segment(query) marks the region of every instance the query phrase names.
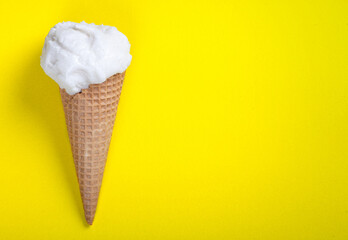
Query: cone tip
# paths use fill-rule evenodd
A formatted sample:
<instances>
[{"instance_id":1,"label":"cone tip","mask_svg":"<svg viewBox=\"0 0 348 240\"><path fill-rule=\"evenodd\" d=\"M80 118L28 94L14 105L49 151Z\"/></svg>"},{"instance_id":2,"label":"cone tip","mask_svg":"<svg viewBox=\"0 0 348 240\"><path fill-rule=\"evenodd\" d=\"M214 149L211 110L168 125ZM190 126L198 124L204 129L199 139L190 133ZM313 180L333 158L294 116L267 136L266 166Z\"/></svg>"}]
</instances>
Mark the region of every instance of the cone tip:
<instances>
[{"instance_id":1,"label":"cone tip","mask_svg":"<svg viewBox=\"0 0 348 240\"><path fill-rule=\"evenodd\" d=\"M88 220L86 217L86 223L87 221L88 225L92 226L93 222L94 219L92 219L88 218Z\"/></svg>"}]
</instances>

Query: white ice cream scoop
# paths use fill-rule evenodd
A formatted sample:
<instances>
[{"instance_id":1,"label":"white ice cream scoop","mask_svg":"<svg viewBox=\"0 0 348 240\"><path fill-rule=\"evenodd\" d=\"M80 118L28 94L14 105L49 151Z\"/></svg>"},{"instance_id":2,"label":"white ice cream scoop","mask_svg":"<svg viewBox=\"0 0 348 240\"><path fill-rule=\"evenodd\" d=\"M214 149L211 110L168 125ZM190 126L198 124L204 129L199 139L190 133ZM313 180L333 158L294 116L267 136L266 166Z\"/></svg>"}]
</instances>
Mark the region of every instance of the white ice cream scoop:
<instances>
[{"instance_id":1,"label":"white ice cream scoop","mask_svg":"<svg viewBox=\"0 0 348 240\"><path fill-rule=\"evenodd\" d=\"M102 25L88 24L84 22L79 23L69 22L63 22L57 24L51 29L46 38L42 52L40 63L45 73L53 79L59 84L60 88L65 89L68 94L72 95L77 93L84 89L88 88L90 84L96 84L101 83L114 74L124 72L130 64L132 57L129 52L130 50L130 44L126 36L120 32L114 27Z\"/></svg>"}]
</instances>

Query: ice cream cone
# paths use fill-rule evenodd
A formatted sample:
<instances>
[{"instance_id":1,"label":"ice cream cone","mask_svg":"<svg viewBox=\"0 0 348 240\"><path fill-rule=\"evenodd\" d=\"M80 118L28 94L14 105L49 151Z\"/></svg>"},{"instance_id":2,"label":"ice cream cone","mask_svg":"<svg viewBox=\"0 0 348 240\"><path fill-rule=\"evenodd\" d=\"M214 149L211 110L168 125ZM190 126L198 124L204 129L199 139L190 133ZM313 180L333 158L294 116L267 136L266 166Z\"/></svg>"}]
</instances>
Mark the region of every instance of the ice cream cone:
<instances>
[{"instance_id":1,"label":"ice cream cone","mask_svg":"<svg viewBox=\"0 0 348 240\"><path fill-rule=\"evenodd\" d=\"M72 95L67 94L64 89L60 89L61 96L64 108L67 127L80 189L86 220L88 224L92 225L94 219L105 166L107 157L119 100L123 83L125 72L113 75L104 82L100 84L91 84L88 89L83 89L82 92Z\"/></svg>"}]
</instances>

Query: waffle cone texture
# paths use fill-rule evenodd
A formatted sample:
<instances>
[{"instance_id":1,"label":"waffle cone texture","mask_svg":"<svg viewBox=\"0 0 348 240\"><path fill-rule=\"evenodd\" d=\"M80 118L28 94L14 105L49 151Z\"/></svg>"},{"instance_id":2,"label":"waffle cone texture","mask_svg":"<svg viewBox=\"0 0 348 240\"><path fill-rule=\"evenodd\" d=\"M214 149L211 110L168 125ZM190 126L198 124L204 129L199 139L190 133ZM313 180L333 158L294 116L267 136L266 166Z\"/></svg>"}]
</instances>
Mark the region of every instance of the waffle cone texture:
<instances>
[{"instance_id":1,"label":"waffle cone texture","mask_svg":"<svg viewBox=\"0 0 348 240\"><path fill-rule=\"evenodd\" d=\"M64 109L66 122L77 176L86 220L88 224L92 225L97 207L98 199L111 138L119 100L122 88L125 72L113 75L104 82L100 84L91 84L88 89L83 89L82 92L72 95L67 94L64 89L60 89L61 96Z\"/></svg>"}]
</instances>

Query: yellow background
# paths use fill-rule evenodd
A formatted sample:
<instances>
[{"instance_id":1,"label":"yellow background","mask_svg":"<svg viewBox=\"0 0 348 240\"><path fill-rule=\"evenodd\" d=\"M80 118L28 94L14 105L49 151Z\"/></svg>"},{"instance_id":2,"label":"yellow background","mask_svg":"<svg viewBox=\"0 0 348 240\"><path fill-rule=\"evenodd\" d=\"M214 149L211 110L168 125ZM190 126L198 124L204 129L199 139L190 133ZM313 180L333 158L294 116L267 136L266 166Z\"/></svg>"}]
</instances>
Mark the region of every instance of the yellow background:
<instances>
[{"instance_id":1,"label":"yellow background","mask_svg":"<svg viewBox=\"0 0 348 240\"><path fill-rule=\"evenodd\" d=\"M200 239L281 239L308 240L348 239L348 2L344 0L308 1L230 1L226 0L114 1L23 1L0 1L0 91L0 158L0 239ZM94 225L89 228L85 222L57 84L44 74L39 64L39 58L46 34L58 21L83 21L115 26L129 38L133 60L127 72L120 103Z\"/></svg>"}]
</instances>

